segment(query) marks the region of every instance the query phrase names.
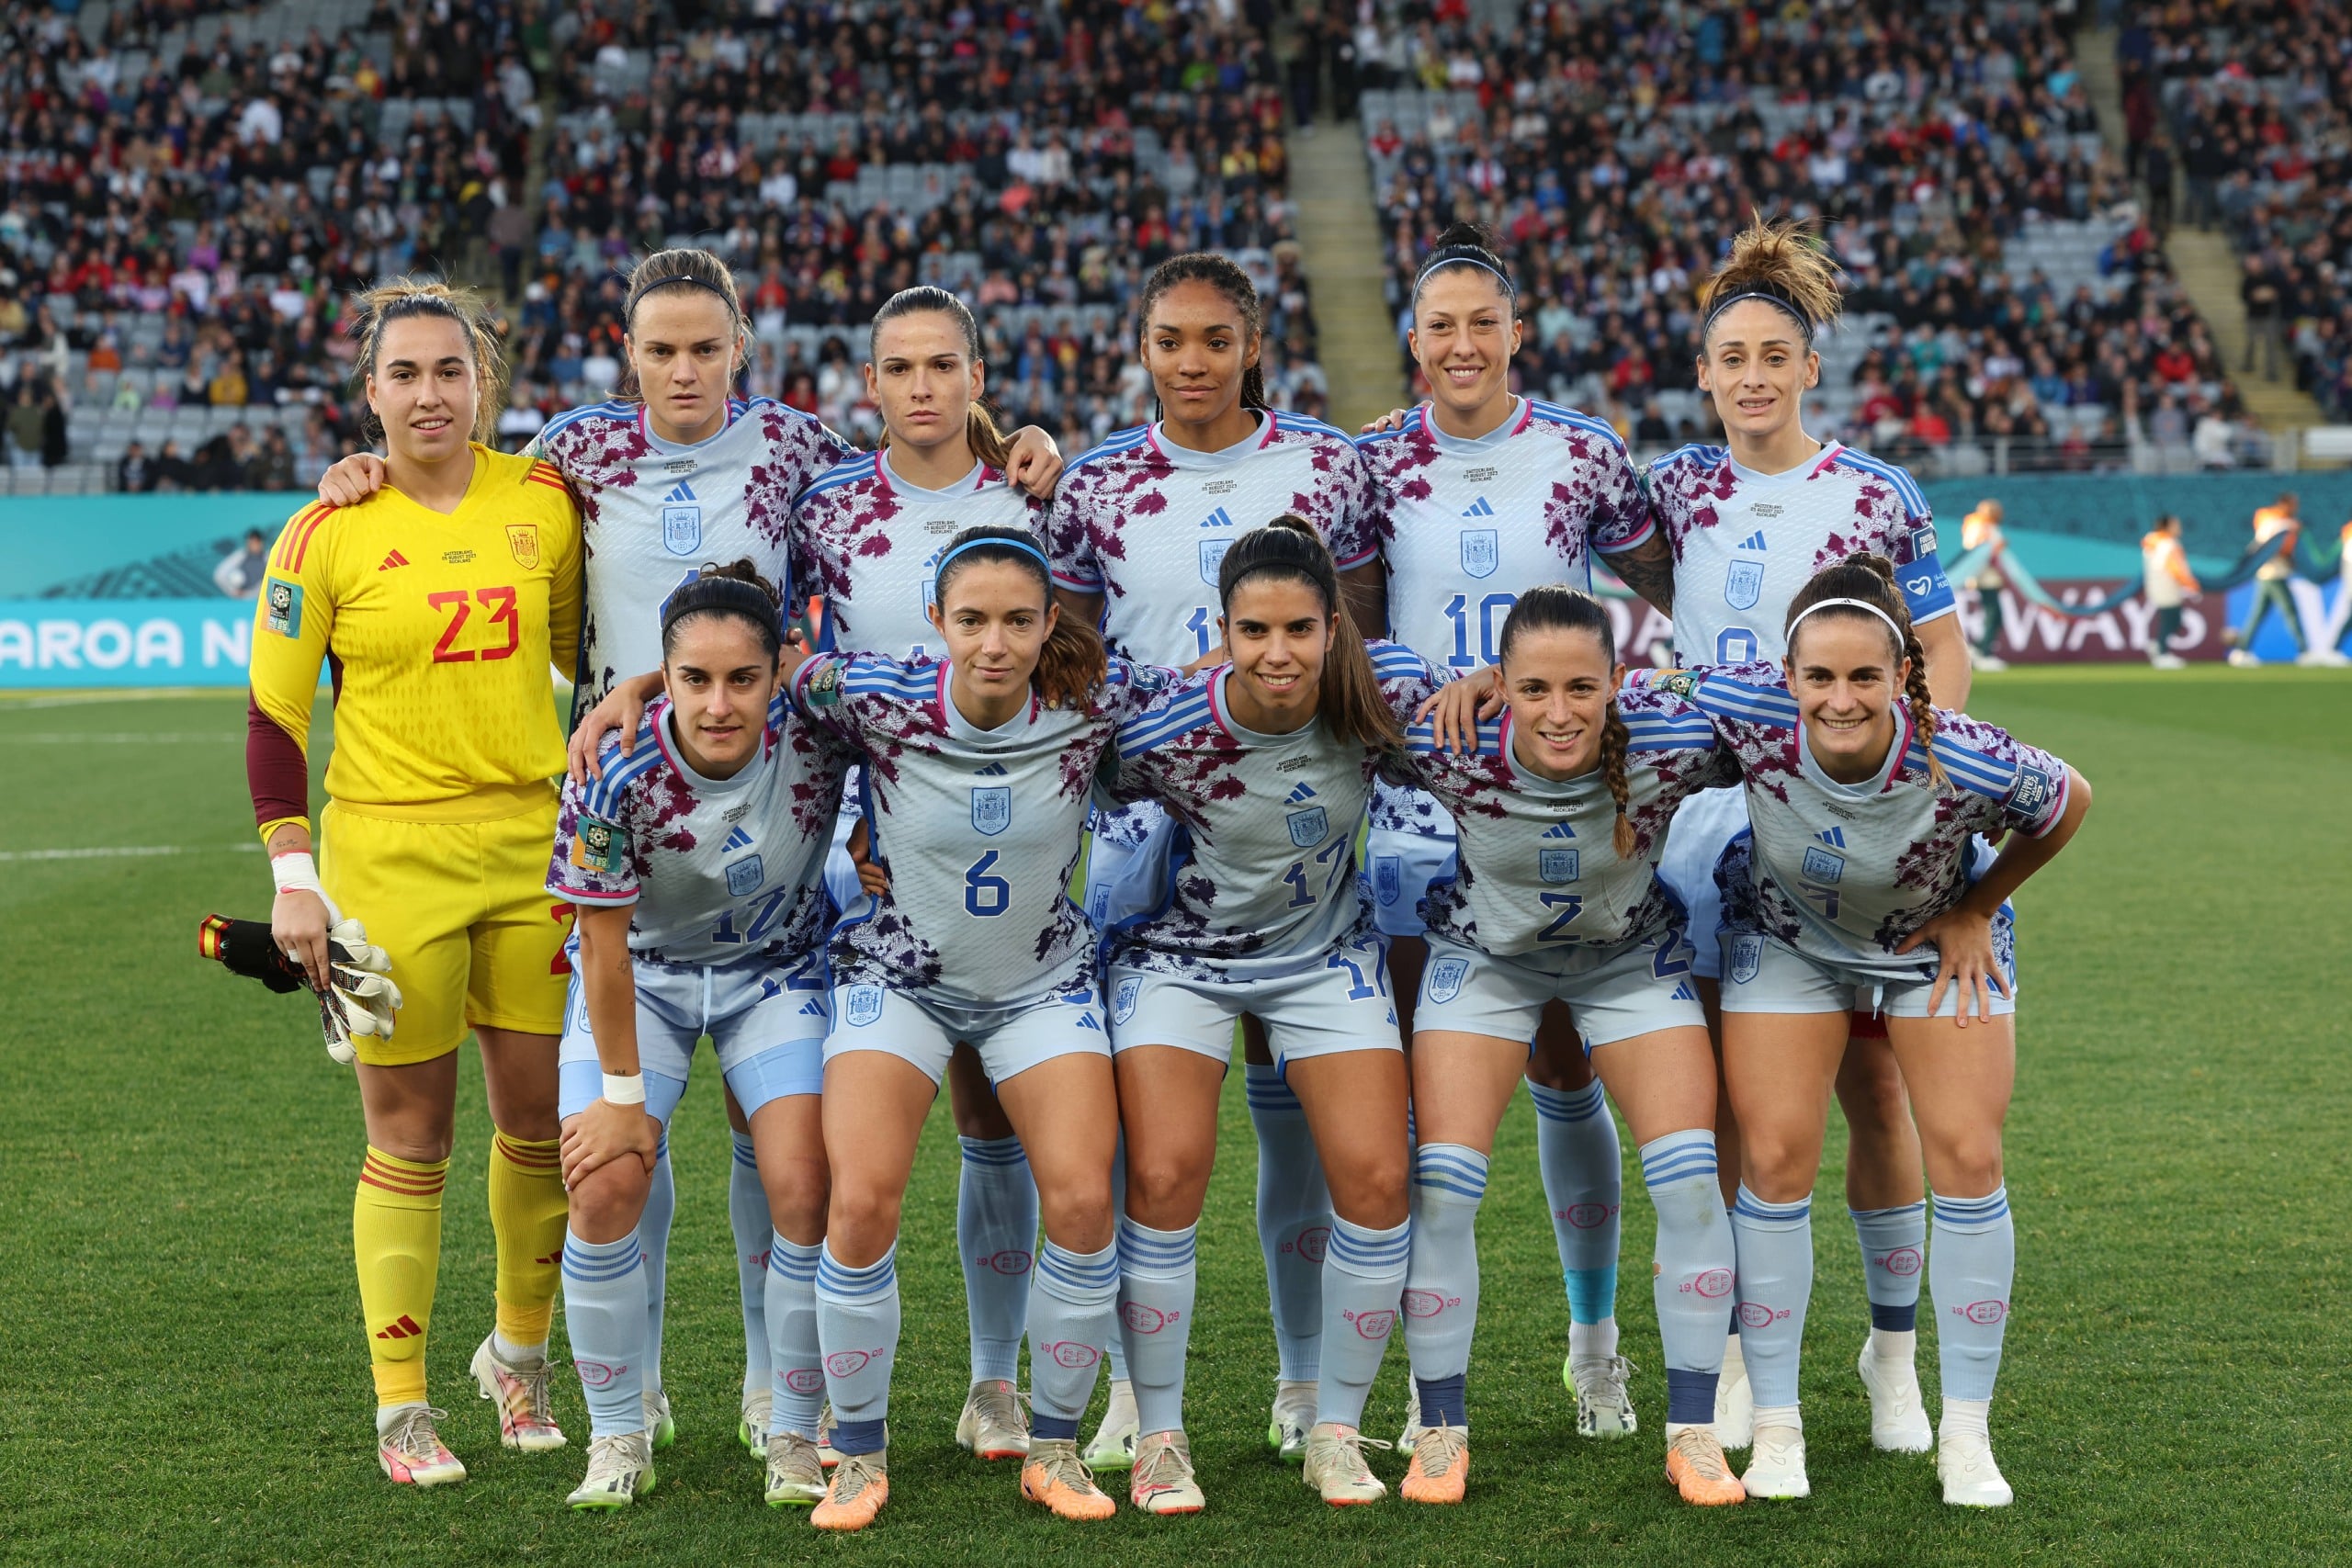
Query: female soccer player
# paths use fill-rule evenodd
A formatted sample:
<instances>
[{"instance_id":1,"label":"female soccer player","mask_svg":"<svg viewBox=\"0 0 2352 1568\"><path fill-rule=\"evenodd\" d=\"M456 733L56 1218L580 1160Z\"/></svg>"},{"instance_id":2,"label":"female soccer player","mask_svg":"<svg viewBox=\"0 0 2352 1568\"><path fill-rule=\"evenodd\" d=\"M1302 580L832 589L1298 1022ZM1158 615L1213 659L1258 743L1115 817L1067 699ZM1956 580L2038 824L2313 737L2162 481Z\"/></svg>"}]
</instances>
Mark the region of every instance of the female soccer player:
<instances>
[{"instance_id":1,"label":"female soccer player","mask_svg":"<svg viewBox=\"0 0 2352 1568\"><path fill-rule=\"evenodd\" d=\"M1047 532L1063 612L1102 628L1114 653L1195 671L1223 660L1217 632L1220 563L1238 534L1285 512L1304 516L1329 543L1362 625L1379 626L1379 573L1368 473L1347 436L1327 424L1268 408L1257 363L1261 344L1260 301L1246 275L1227 257L1193 252L1171 258L1152 271L1139 298L1140 356L1155 385L1161 418L1115 434L1071 463L1051 508ZM1244 1043L1250 1111L1260 1146L1256 1212L1279 1355L1268 1443L1286 1461L1303 1461L1319 1363L1321 1262L1330 1207L1306 1115L1253 1029ZM1089 914L1103 927L1147 909L1171 831L1158 808L1144 805L1098 819L1090 850L1086 897ZM1136 1401L1114 1364L1111 1403L1086 1455L1097 1470L1124 1467L1135 1451Z\"/></svg>"},{"instance_id":2,"label":"female soccer player","mask_svg":"<svg viewBox=\"0 0 2352 1568\"><path fill-rule=\"evenodd\" d=\"M1498 723L1478 726L1466 753L1447 750L1434 723L1409 731L1412 773L1459 826L1459 863L1430 888L1430 942L1411 1057L1417 1145L1405 1333L1421 1409L1404 1497L1427 1504L1462 1502L1470 1463L1463 1389L1480 1298L1475 1227L1496 1129L1521 1075L1543 1011L1555 1000L1570 1004L1600 1077L1632 1126L1658 1220L1654 1292L1668 1369L1668 1473L1690 1503L1736 1504L1745 1495L1713 1434L1714 1395L1733 1284L1733 1245L1715 1179L1713 1058L1690 971L1680 911L1654 874L1674 809L1693 792L1737 778L1702 716L1671 693L1625 692L1607 612L1589 594L1555 584L1529 590L1505 616L1496 645L1507 708Z\"/></svg>"},{"instance_id":3,"label":"female soccer player","mask_svg":"<svg viewBox=\"0 0 2352 1568\"><path fill-rule=\"evenodd\" d=\"M1860 552L1814 576L1795 596L1782 627L1785 664L1750 663L1665 677L1705 714L1743 770L1752 834L1724 868L1726 886L1742 892L1724 938L1724 1062L1743 1139L1743 1178L1734 1212L1741 1329L1755 1400L1755 1453L1743 1482L1750 1497L1807 1496L1797 1364L1814 1265L1809 1208L1830 1098L1858 994L1883 1017L1917 1117L1936 1210L1927 1272L1939 1333L1942 1404L1935 1461L1947 1504L2001 1506L2013 1499L1990 1451L1987 1419L2014 1272L2014 1235L2002 1172L2001 1130L2013 1087L2015 964L2008 897L2073 838L2090 806L2090 787L2067 765L1995 728L1932 705L1906 599L1883 556ZM2015 830L1990 867L1973 874L1971 834Z\"/></svg>"},{"instance_id":4,"label":"female soccer player","mask_svg":"<svg viewBox=\"0 0 2352 1568\"><path fill-rule=\"evenodd\" d=\"M1121 729L1116 796L1159 800L1177 823L1163 892L1149 913L1114 928L1106 941L1106 976L1128 1162L1120 1245L1127 1359L1141 1419L1130 1495L1148 1513L1194 1513L1204 1506L1182 1420L1185 1359L1194 1305L1194 1235L1215 1156L1217 1100L1237 1020L1246 1013L1264 1025L1281 1075L1301 1102L1328 1179L1334 1215L1321 1266L1322 1356L1303 1476L1331 1504L1372 1503L1385 1494L1361 1455L1361 1408L1394 1323L1407 1260L1406 1076L1381 940L1360 899L1352 846L1376 765L1399 752L1404 721L1436 685L1428 665L1403 647L1364 644L1344 603L1332 557L1303 519L1291 514L1241 536L1220 560L1218 637L1232 660L1175 685Z\"/></svg>"},{"instance_id":5,"label":"female soccer player","mask_svg":"<svg viewBox=\"0 0 2352 1568\"><path fill-rule=\"evenodd\" d=\"M568 1501L580 1509L624 1507L654 1483L645 1388L650 1307L639 1230L658 1147L685 1086L697 1037L709 1033L736 1103L745 1110L776 1232L767 1268L773 1429L764 1428L770 1505L813 1506L824 1492L816 1440L821 1379L812 1291L828 1190L819 1106L827 1009L823 941L831 915L822 871L841 788L841 761L782 701L778 660L783 625L773 592L747 560L704 572L672 593L661 618L666 697L645 712L641 747L626 762L612 741L601 778L567 784L547 886L578 908L579 964L561 1058L565 1173L572 1201L564 1259L567 1321L593 1423L587 1477Z\"/></svg>"},{"instance_id":6,"label":"female soccer player","mask_svg":"<svg viewBox=\"0 0 2352 1568\"><path fill-rule=\"evenodd\" d=\"M386 446L384 487L358 504L306 506L278 536L257 606L251 671L248 779L277 883L272 935L323 985L328 924L348 910L390 956L392 979L407 1000L396 1038L360 1037L357 1073L368 1143L353 1212L360 1293L376 1380L379 1463L393 1482L430 1486L464 1479L427 1404L424 1359L439 1253L441 1196L453 1142L458 1048L469 1026L480 1041L492 1124L488 1192L497 1252L497 1323L471 1361L481 1395L498 1402L502 1442L529 1451L564 1445L548 1406L545 1352L567 1213L557 1145L557 1046L569 965L562 951L573 908L543 891L563 744L548 690L551 656L577 639L582 556L579 512L551 468L482 446L498 414L503 364L488 308L469 292L401 278L363 294L356 367ZM334 669L335 735L314 865L304 750L322 659Z\"/></svg>"},{"instance_id":7,"label":"female soccer player","mask_svg":"<svg viewBox=\"0 0 2352 1568\"><path fill-rule=\"evenodd\" d=\"M1463 222L1442 232L1415 279L1410 346L1431 389L1430 400L1358 441L1372 474L1390 634L1449 673L1462 674L1497 662L1502 626L1522 585L1557 581L1589 586L1589 553L1603 554L1618 575L1670 614L1673 563L1621 440L1602 420L1511 393L1509 374L1520 340L1515 286L1484 230ZM1571 1310L1570 1347L1562 1372L1578 1404L1578 1431L1589 1437L1616 1437L1635 1429L1613 1317L1623 1164L1615 1128L1566 1009L1549 1008L1537 1051L1523 1064L1536 1104L1539 1159ZM1376 793L1367 849L1369 878L1409 1039L1423 957L1421 900L1455 856L1454 824L1428 793L1383 785ZM1402 1446L1413 1447L1417 1425L1409 1419Z\"/></svg>"},{"instance_id":8,"label":"female soccer player","mask_svg":"<svg viewBox=\"0 0 2352 1568\"><path fill-rule=\"evenodd\" d=\"M1021 1483L1023 1496L1067 1518L1106 1518L1114 1509L1078 1458L1077 1428L1114 1326L1119 1276L1110 1191L1118 1110L1094 969L1092 931L1064 893L1078 859L1096 765L1120 723L1162 683L1160 673L1105 660L1098 637L1052 606L1047 558L1029 534L992 528L959 532L938 563L932 623L946 660L903 662L870 654L817 657L796 675L793 701L814 724L864 756L863 807L886 886L849 910L831 941L833 1025L825 1045L824 1138L832 1164L832 1198L817 1280L818 1322L841 1461L811 1521L820 1529L854 1530L869 1525L888 1497L886 1420L899 1317L895 1260L900 1207L920 1131L956 1044L974 1046L1035 1171L1044 1233L1030 1308L1034 1417Z\"/></svg>"},{"instance_id":9,"label":"female soccer player","mask_svg":"<svg viewBox=\"0 0 2352 1568\"><path fill-rule=\"evenodd\" d=\"M616 399L558 414L531 444L581 498L587 555L585 610L577 658L575 716L587 711L620 680L662 666L657 637L662 602L706 559L748 558L796 599L788 545L794 501L817 476L857 455L854 446L809 416L769 399L734 397L752 334L730 269L710 251L673 248L650 254L630 272L625 299L627 375ZM735 1139L729 1195L747 1347L739 1435L756 1457L771 1417L763 1303L774 1230L741 1107L729 1106ZM640 1228L652 1314L646 1384L656 1449L674 1441L675 1427L661 1377L667 1244L675 1190L664 1141ZM1040 496L1051 495L1061 467L1052 438L1032 426L1012 436L1003 463L1011 476ZM369 494L383 479L380 461L364 455L339 461L320 482L322 499L345 504ZM641 701L621 721L624 753L632 746Z\"/></svg>"}]
</instances>

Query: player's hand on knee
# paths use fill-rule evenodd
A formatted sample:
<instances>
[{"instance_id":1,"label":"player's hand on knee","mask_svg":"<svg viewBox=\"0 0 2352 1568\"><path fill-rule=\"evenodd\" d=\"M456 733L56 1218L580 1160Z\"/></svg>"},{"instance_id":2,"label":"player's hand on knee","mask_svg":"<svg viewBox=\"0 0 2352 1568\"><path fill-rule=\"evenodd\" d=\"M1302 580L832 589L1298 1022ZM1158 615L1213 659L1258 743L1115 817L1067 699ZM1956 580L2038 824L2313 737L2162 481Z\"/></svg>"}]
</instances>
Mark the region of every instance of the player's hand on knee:
<instances>
[{"instance_id":1,"label":"player's hand on knee","mask_svg":"<svg viewBox=\"0 0 2352 1568\"><path fill-rule=\"evenodd\" d=\"M639 1158L649 1176L656 1162L662 1124L639 1104L616 1104L600 1098L570 1121L562 1134L560 1150L564 1181L568 1189L597 1169L618 1159L633 1156Z\"/></svg>"},{"instance_id":2,"label":"player's hand on knee","mask_svg":"<svg viewBox=\"0 0 2352 1568\"><path fill-rule=\"evenodd\" d=\"M601 740L608 734L617 731L622 757L627 758L632 750L645 706L662 690L659 671L620 682L582 717L568 743L567 765L570 777L578 784L603 777L602 764L598 755Z\"/></svg>"},{"instance_id":3,"label":"player's hand on knee","mask_svg":"<svg viewBox=\"0 0 2352 1568\"><path fill-rule=\"evenodd\" d=\"M868 823L861 818L854 826L845 847L855 869L861 890L877 898L888 891L890 885L888 873L871 858L871 835Z\"/></svg>"},{"instance_id":4,"label":"player's hand on knee","mask_svg":"<svg viewBox=\"0 0 2352 1568\"><path fill-rule=\"evenodd\" d=\"M336 506L351 506L362 502L380 489L385 480L386 468L383 459L371 452L347 456L329 468L319 481L318 491L321 500Z\"/></svg>"},{"instance_id":5,"label":"player's hand on knee","mask_svg":"<svg viewBox=\"0 0 2352 1568\"><path fill-rule=\"evenodd\" d=\"M1897 947L1897 953L1909 953L1929 942L1936 943L1940 964L1928 1001L1930 1017L1937 1013L1947 987L1957 987L1957 1024L1965 1028L1973 1011L1987 1022L1994 1017L1990 999L1995 993L2007 999L2011 994L1994 951L1991 919L1957 907L1929 919Z\"/></svg>"},{"instance_id":6,"label":"player's hand on knee","mask_svg":"<svg viewBox=\"0 0 2352 1568\"><path fill-rule=\"evenodd\" d=\"M403 998L390 976L390 960L383 949L369 942L360 920L346 918L331 924L327 933L329 983L319 994L324 1043L333 1059L347 1065L356 1058L356 1039L390 1040Z\"/></svg>"}]
</instances>

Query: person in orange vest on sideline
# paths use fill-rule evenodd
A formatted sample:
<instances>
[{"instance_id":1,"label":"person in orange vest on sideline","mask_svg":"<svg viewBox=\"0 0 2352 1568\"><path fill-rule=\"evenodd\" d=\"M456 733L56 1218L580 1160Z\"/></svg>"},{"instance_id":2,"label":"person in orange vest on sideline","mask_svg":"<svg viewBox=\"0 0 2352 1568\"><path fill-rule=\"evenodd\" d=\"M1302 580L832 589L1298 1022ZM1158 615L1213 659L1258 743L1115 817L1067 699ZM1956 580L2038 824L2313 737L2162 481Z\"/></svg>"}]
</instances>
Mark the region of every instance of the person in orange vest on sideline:
<instances>
[{"instance_id":1,"label":"person in orange vest on sideline","mask_svg":"<svg viewBox=\"0 0 2352 1568\"><path fill-rule=\"evenodd\" d=\"M1976 592L1981 614L1981 630L1972 649L1972 663L1976 670L1994 671L2007 670L2006 662L1997 656L1996 648L2005 623L2001 590L2007 585L1999 569L2007 547L2001 525L2005 511L1998 500L1985 499L1962 519L1962 552L1973 551L1981 545L1989 545L1991 552L1983 569L1967 580L1964 586Z\"/></svg>"},{"instance_id":2,"label":"person in orange vest on sideline","mask_svg":"<svg viewBox=\"0 0 2352 1568\"><path fill-rule=\"evenodd\" d=\"M2252 651L2258 633L2273 607L2278 611L2297 648L2298 662L2314 662L2290 587L2295 547L2300 531L2297 494L2284 491L2272 505L2256 510L2253 519L2254 544L2258 547L2283 534L2286 537L2278 553L2256 570L2254 594L2245 626L2235 635L2228 659L2233 666L2252 668L2263 662Z\"/></svg>"},{"instance_id":3,"label":"person in orange vest on sideline","mask_svg":"<svg viewBox=\"0 0 2352 1568\"><path fill-rule=\"evenodd\" d=\"M2185 669L2187 662L2169 649L2180 627L2186 601L2200 593L2200 587L2188 567L2180 540L2181 524L2177 514L2165 513L2157 517L2153 530L2142 539L2146 599L2155 613L2147 650L2152 667L2162 670Z\"/></svg>"}]
</instances>

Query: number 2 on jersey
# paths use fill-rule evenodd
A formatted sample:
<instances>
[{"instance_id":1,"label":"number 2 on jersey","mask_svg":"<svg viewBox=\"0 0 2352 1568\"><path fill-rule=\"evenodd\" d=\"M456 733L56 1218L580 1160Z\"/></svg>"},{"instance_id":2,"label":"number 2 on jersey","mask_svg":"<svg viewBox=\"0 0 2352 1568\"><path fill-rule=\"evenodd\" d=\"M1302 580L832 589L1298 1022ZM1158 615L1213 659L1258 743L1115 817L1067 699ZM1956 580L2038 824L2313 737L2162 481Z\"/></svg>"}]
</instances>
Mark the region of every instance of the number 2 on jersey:
<instances>
[{"instance_id":1,"label":"number 2 on jersey","mask_svg":"<svg viewBox=\"0 0 2352 1568\"><path fill-rule=\"evenodd\" d=\"M1542 905L1548 909L1556 909L1560 913L1536 936L1539 942L1566 942L1574 940L1566 929L1579 915L1584 899L1581 895L1546 892L1539 895Z\"/></svg>"}]
</instances>

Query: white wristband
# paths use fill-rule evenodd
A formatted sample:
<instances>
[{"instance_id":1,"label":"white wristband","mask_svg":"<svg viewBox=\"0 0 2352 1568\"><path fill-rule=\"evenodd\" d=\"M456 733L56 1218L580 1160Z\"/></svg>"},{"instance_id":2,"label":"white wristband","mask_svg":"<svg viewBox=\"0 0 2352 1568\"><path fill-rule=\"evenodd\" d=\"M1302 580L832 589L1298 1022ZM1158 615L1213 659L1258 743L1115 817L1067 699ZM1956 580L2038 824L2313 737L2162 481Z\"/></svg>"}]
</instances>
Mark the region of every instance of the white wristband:
<instances>
[{"instance_id":1,"label":"white wristband","mask_svg":"<svg viewBox=\"0 0 2352 1568\"><path fill-rule=\"evenodd\" d=\"M643 1075L617 1075L605 1072L602 1076L603 1100L614 1105L643 1105L647 1100Z\"/></svg>"},{"instance_id":2,"label":"white wristband","mask_svg":"<svg viewBox=\"0 0 2352 1568\"><path fill-rule=\"evenodd\" d=\"M309 852L279 853L271 857L271 865L276 890L279 894L294 891L306 891L317 896L327 908L330 924L340 923L340 911L333 899L326 894L319 878L313 856Z\"/></svg>"}]
</instances>

